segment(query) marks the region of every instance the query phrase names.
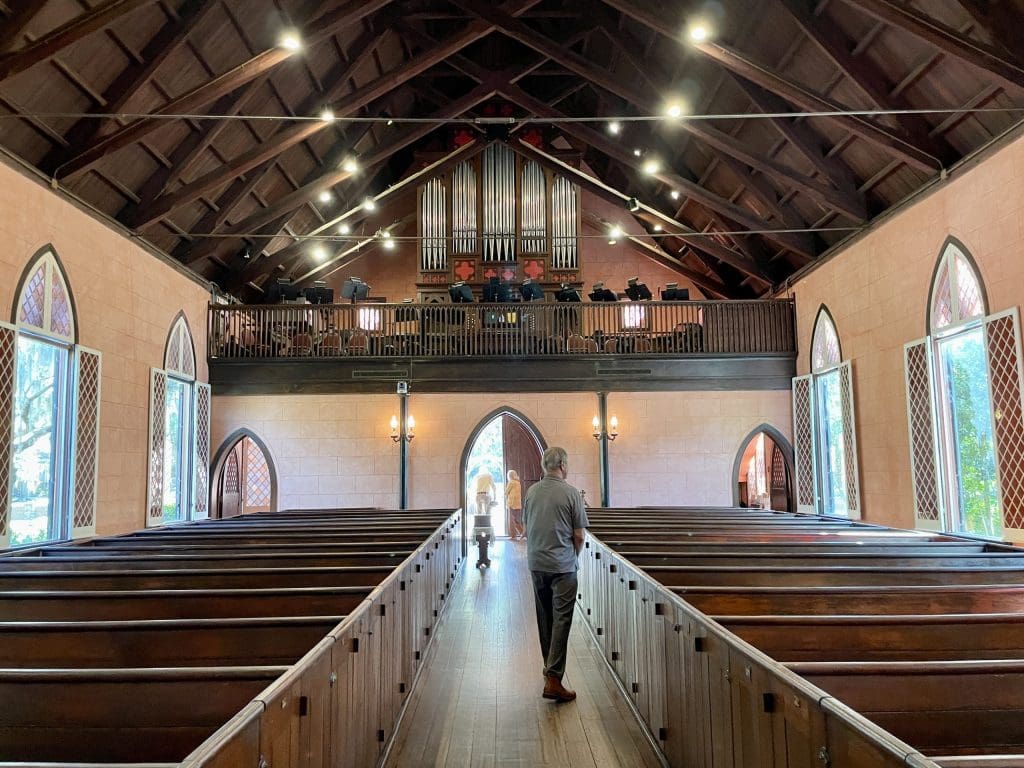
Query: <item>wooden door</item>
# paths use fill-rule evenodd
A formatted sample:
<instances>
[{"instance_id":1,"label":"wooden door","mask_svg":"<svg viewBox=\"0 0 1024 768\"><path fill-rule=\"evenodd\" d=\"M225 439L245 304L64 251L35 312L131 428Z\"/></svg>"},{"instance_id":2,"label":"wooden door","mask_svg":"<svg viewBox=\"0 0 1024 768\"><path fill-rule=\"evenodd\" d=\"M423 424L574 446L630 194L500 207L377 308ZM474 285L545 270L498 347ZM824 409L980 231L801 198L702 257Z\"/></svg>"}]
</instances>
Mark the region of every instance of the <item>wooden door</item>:
<instances>
[{"instance_id":1,"label":"wooden door","mask_svg":"<svg viewBox=\"0 0 1024 768\"><path fill-rule=\"evenodd\" d=\"M242 513L241 475L239 457L241 453L241 443L237 443L225 461L220 477L218 493L219 501L217 508L217 516L222 518L236 516Z\"/></svg>"},{"instance_id":2,"label":"wooden door","mask_svg":"<svg viewBox=\"0 0 1024 768\"><path fill-rule=\"evenodd\" d=\"M521 421L506 413L502 418L503 449L506 483L508 470L515 470L520 478L523 499L529 487L543 477L540 447L534 435ZM506 531L511 531L509 511L505 508Z\"/></svg>"}]
</instances>

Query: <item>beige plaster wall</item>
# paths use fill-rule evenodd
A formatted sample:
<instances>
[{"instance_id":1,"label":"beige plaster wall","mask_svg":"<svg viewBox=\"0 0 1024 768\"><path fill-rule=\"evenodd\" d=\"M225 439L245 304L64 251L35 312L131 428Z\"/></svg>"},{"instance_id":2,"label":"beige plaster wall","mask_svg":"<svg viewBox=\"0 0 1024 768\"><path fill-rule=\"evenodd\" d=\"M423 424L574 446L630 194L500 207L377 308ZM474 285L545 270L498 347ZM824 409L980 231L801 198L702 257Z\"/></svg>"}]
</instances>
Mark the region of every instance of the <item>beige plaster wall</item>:
<instances>
[{"instance_id":1,"label":"beige plaster wall","mask_svg":"<svg viewBox=\"0 0 1024 768\"><path fill-rule=\"evenodd\" d=\"M296 508L373 506L394 507L398 502L398 448L390 439L389 418L398 412L397 395L296 395L214 397L213 444L215 448L239 428L250 428L266 443L279 472L279 508ZM750 431L767 422L789 437L789 392L616 393L609 396L609 412L619 417L621 435L609 446L613 505L732 504L732 466ZM536 426L547 445L561 444L570 454L570 482L585 490L592 506L600 502L598 446L591 433L591 420L598 410L596 394L422 394L410 394L409 408L416 421L415 437L410 447L410 505L414 507L442 507L459 505L461 456L473 431L490 414L500 408L514 408Z\"/></svg>"},{"instance_id":2,"label":"beige plaster wall","mask_svg":"<svg viewBox=\"0 0 1024 768\"><path fill-rule=\"evenodd\" d=\"M3 319L12 322L14 295L23 272L34 254L44 246L51 245L65 268L77 311L79 344L102 351L101 420L97 531L102 536L136 529L145 525L149 368L162 367L165 340L176 314L184 309L196 343L199 380L207 380L205 352L207 291L34 179L0 162L0 273L0 305Z\"/></svg>"},{"instance_id":3,"label":"beige plaster wall","mask_svg":"<svg viewBox=\"0 0 1024 768\"><path fill-rule=\"evenodd\" d=\"M902 345L926 335L927 305L933 271L948 236L960 239L978 265L988 298L990 313L1021 305L1024 289L1024 139L1018 139L884 223L793 286L798 314L799 346L798 373L808 373L812 330L819 307L825 303L835 320L844 358L852 361L857 414L860 472L865 518L873 522L914 527Z\"/></svg>"}]
</instances>

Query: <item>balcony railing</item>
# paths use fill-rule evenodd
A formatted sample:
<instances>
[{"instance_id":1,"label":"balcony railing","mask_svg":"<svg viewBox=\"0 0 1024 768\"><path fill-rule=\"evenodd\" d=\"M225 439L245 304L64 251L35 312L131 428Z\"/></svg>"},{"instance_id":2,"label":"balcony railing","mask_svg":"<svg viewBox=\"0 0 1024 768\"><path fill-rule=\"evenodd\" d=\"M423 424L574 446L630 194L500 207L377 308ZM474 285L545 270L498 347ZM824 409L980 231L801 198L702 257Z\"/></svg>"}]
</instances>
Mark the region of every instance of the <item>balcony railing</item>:
<instances>
[{"instance_id":1,"label":"balcony railing","mask_svg":"<svg viewBox=\"0 0 1024 768\"><path fill-rule=\"evenodd\" d=\"M340 356L437 358L513 356L552 357L572 354L681 356L698 355L731 356L795 353L794 306L791 300L733 301L580 303L444 304L240 305L210 305L208 355L212 359L336 358Z\"/></svg>"}]
</instances>

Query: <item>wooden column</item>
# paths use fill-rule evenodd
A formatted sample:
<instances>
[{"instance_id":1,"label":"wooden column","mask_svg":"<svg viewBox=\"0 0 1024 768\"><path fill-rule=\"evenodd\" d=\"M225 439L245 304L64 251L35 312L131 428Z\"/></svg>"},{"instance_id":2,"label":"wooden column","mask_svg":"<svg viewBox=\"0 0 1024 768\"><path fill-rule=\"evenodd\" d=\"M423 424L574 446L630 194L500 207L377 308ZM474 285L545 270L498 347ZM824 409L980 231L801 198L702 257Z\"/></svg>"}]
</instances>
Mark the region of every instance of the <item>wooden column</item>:
<instances>
[{"instance_id":1,"label":"wooden column","mask_svg":"<svg viewBox=\"0 0 1024 768\"><path fill-rule=\"evenodd\" d=\"M400 480L399 489L399 509L404 510L408 509L408 480L409 458L408 413L408 394L403 393L398 395L400 408L399 423L399 460L400 464L399 471Z\"/></svg>"}]
</instances>

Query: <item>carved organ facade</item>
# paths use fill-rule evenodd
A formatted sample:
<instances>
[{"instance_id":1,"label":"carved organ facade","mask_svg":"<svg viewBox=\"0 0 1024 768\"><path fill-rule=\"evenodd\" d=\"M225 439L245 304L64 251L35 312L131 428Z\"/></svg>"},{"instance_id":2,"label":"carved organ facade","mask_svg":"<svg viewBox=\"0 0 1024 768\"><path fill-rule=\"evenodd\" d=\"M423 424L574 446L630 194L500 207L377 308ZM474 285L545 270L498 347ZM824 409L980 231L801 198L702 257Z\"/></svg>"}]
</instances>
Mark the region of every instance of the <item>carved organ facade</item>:
<instances>
[{"instance_id":1,"label":"carved organ facade","mask_svg":"<svg viewBox=\"0 0 1024 768\"><path fill-rule=\"evenodd\" d=\"M579 234L581 225L579 188L562 176L515 152L507 143L493 142L477 155L420 185L418 190L419 290L421 300L447 299L447 285L461 280L477 289L494 277L518 287L527 277L552 289L564 282L578 285L580 270Z\"/></svg>"}]
</instances>

